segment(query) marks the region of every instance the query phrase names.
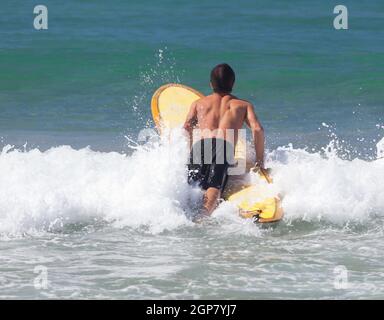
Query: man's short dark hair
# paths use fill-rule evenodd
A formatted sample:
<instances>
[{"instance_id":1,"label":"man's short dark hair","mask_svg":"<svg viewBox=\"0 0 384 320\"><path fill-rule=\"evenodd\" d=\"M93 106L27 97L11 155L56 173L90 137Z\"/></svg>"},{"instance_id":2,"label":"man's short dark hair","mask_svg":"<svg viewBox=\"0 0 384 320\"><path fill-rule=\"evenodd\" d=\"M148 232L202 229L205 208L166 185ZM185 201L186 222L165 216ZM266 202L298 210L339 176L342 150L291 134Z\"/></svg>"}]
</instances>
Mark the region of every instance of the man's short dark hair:
<instances>
[{"instance_id":1,"label":"man's short dark hair","mask_svg":"<svg viewBox=\"0 0 384 320\"><path fill-rule=\"evenodd\" d=\"M235 80L235 74L233 70L228 64L224 63L216 66L212 69L210 78L213 89L214 92L221 93L230 93L232 90Z\"/></svg>"}]
</instances>

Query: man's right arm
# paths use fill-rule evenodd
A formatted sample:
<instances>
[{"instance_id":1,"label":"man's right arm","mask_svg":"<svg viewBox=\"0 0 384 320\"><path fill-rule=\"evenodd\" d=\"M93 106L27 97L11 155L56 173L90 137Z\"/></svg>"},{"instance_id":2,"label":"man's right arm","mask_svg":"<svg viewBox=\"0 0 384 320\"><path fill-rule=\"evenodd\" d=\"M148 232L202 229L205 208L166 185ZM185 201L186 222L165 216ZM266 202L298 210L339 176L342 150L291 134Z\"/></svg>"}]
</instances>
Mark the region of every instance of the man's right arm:
<instances>
[{"instance_id":1,"label":"man's right arm","mask_svg":"<svg viewBox=\"0 0 384 320\"><path fill-rule=\"evenodd\" d=\"M247 107L246 122L250 128L251 129L256 153L256 166L259 166L260 168L264 168L264 163L265 141L264 130L262 126L255 113L253 105L249 103L248 102Z\"/></svg>"},{"instance_id":2,"label":"man's right arm","mask_svg":"<svg viewBox=\"0 0 384 320\"><path fill-rule=\"evenodd\" d=\"M185 122L183 128L187 131L190 145L190 147L192 147L192 143L193 135L192 137L193 128L196 126L197 122L197 113L196 102L193 102L191 106Z\"/></svg>"}]
</instances>

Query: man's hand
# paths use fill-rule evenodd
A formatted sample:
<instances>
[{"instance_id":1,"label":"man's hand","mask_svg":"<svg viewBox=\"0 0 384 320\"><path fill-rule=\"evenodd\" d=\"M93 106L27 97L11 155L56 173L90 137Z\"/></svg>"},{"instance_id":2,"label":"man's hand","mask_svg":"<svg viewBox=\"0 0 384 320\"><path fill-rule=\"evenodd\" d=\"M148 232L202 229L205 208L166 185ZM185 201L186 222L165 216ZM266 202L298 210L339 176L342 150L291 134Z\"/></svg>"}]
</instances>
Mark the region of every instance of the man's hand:
<instances>
[{"instance_id":1,"label":"man's hand","mask_svg":"<svg viewBox=\"0 0 384 320\"><path fill-rule=\"evenodd\" d=\"M270 176L272 170L269 168L264 168L264 166L260 166L257 162L254 167L251 170L252 172L259 173L259 175L262 175L266 179L268 183L272 183L272 178Z\"/></svg>"}]
</instances>

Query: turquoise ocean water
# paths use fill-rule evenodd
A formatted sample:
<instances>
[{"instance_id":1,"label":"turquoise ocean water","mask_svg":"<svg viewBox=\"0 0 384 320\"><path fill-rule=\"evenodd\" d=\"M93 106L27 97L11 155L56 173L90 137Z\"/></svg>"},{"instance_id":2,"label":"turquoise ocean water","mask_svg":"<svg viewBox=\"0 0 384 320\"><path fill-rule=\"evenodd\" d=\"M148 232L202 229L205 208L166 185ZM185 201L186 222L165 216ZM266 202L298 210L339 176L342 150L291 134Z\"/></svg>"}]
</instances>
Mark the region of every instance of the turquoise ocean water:
<instances>
[{"instance_id":1,"label":"turquoise ocean water","mask_svg":"<svg viewBox=\"0 0 384 320\"><path fill-rule=\"evenodd\" d=\"M48 30L37 31L33 27L35 1L4 0L0 22L0 219L0 297L5 298L324 298L384 298L384 275L383 270L384 198L381 191L384 179L384 75L384 2L379 0L362 1L346 0L341 3L349 9L349 30L334 30L333 25L335 1L203 1L65 1L44 0L49 16ZM224 204L207 224L194 225L186 217L190 195L196 193L185 184L182 160L175 160L174 154L186 152L182 147L163 144L136 145L139 130L153 127L149 107L152 94L163 83L177 82L189 85L207 94L211 67L220 62L228 62L236 72L235 94L253 102L267 133L268 165L274 170L276 186L284 196L285 218L278 227L265 230L240 219ZM38 265L48 267L48 289L35 289L33 268ZM347 288L338 289L334 282L336 266L345 267L349 277Z\"/></svg>"}]
</instances>

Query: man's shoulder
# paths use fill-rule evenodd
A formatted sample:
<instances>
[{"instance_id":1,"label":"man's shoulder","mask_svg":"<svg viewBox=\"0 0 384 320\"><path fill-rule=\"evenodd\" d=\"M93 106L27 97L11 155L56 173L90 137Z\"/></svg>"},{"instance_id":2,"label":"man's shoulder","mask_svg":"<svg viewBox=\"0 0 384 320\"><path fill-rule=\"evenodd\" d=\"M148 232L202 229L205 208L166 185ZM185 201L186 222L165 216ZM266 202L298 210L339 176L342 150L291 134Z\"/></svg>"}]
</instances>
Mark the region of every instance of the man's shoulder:
<instances>
[{"instance_id":1,"label":"man's shoulder","mask_svg":"<svg viewBox=\"0 0 384 320\"><path fill-rule=\"evenodd\" d=\"M233 97L233 99L231 99L230 104L234 106L243 107L245 107L252 106L252 103L244 99L239 98L237 97Z\"/></svg>"},{"instance_id":2,"label":"man's shoulder","mask_svg":"<svg viewBox=\"0 0 384 320\"><path fill-rule=\"evenodd\" d=\"M205 104L211 102L212 98L212 97L213 96L210 95L202 97L195 101L196 104Z\"/></svg>"}]
</instances>

